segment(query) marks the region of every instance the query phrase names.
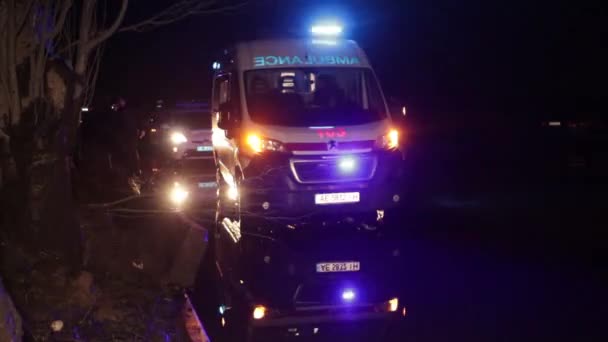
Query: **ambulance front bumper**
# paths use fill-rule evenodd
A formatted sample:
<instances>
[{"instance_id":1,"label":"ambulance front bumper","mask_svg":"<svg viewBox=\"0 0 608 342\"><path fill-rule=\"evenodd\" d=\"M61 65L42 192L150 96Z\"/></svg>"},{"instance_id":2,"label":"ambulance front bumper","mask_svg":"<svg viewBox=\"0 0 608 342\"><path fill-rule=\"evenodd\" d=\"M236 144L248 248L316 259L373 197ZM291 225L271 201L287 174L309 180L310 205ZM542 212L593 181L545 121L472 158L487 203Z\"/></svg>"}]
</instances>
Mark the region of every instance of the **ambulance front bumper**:
<instances>
[{"instance_id":1,"label":"ambulance front bumper","mask_svg":"<svg viewBox=\"0 0 608 342\"><path fill-rule=\"evenodd\" d=\"M241 205L245 211L267 216L286 216L328 211L333 212L362 212L389 209L399 206L403 200L403 163L402 154L398 151L378 151L359 155L321 156L303 157L284 154L270 154L255 156L243 171L244 179L240 187Z\"/></svg>"}]
</instances>

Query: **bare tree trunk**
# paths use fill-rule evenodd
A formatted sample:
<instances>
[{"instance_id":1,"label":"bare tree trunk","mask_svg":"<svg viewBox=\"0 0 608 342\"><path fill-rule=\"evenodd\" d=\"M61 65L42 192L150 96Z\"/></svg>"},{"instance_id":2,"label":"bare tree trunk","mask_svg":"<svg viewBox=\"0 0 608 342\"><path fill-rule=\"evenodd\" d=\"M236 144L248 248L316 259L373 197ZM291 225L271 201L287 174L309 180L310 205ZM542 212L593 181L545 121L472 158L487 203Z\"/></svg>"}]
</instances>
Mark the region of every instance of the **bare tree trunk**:
<instances>
[{"instance_id":1,"label":"bare tree trunk","mask_svg":"<svg viewBox=\"0 0 608 342\"><path fill-rule=\"evenodd\" d=\"M19 90L19 85L17 75L17 39L16 6L15 0L7 0L7 11L8 15L7 22L7 60L8 84L9 100L9 126L19 122L21 115L21 98Z\"/></svg>"},{"instance_id":2,"label":"bare tree trunk","mask_svg":"<svg viewBox=\"0 0 608 342\"><path fill-rule=\"evenodd\" d=\"M51 72L57 73L65 87L61 117L58 130L55 136L53 147L53 153L56 159L52 168L49 186L43 211L43 217L44 227L43 236L50 246L64 255L70 264L70 268L74 271L79 270L82 265L82 243L78 207L74 199L72 185L72 158L75 142L75 133L76 129L74 117L80 102L80 98L74 100L73 95L79 79L70 68L61 62L54 62Z\"/></svg>"}]
</instances>

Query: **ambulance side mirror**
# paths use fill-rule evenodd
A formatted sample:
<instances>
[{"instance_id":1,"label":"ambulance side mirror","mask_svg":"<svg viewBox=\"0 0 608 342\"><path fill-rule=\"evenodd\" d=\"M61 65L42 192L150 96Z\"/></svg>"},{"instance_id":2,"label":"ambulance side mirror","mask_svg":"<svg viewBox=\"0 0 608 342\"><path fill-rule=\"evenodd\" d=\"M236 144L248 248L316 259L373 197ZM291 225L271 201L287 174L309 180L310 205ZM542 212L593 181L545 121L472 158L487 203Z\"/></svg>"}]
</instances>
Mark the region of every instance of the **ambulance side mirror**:
<instances>
[{"instance_id":1,"label":"ambulance side mirror","mask_svg":"<svg viewBox=\"0 0 608 342\"><path fill-rule=\"evenodd\" d=\"M394 98L392 98L388 101L388 105L391 117L394 122L398 124L403 124L405 121L408 113L407 112L407 108L403 102Z\"/></svg>"},{"instance_id":2,"label":"ambulance side mirror","mask_svg":"<svg viewBox=\"0 0 608 342\"><path fill-rule=\"evenodd\" d=\"M238 122L237 119L236 114L233 107L230 102L227 102L219 105L219 110L218 127L223 130L230 131L234 130L237 126Z\"/></svg>"}]
</instances>

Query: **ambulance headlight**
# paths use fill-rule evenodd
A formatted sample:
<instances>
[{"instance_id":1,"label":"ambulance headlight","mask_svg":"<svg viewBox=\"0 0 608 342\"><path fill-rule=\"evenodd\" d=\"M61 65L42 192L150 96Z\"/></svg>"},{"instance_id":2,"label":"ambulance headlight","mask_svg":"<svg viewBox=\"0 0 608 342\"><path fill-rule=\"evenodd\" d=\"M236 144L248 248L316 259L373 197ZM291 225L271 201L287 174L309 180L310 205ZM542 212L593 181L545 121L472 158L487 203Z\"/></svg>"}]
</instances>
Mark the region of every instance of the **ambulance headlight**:
<instances>
[{"instance_id":1,"label":"ambulance headlight","mask_svg":"<svg viewBox=\"0 0 608 342\"><path fill-rule=\"evenodd\" d=\"M280 142L275 140L265 138L260 136L256 134L249 134L246 138L246 144L252 152L257 153L255 154L261 153L266 151L275 152L281 152L285 151L284 145Z\"/></svg>"},{"instance_id":2,"label":"ambulance headlight","mask_svg":"<svg viewBox=\"0 0 608 342\"><path fill-rule=\"evenodd\" d=\"M376 143L377 147L385 149L392 150L397 149L399 146L399 133L400 132L395 129L391 129L384 135L379 138Z\"/></svg>"},{"instance_id":3,"label":"ambulance headlight","mask_svg":"<svg viewBox=\"0 0 608 342\"><path fill-rule=\"evenodd\" d=\"M170 139L174 146L175 145L179 145L187 142L188 141L185 135L181 132L173 132L170 137Z\"/></svg>"}]
</instances>

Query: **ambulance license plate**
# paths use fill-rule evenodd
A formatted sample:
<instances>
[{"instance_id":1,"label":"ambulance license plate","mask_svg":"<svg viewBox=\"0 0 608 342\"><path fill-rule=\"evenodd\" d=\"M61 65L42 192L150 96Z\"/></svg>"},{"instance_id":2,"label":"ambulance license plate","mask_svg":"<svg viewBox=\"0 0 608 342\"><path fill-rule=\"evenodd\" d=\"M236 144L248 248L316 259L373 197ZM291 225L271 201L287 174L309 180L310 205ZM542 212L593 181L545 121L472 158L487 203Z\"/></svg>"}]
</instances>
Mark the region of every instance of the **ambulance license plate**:
<instances>
[{"instance_id":1,"label":"ambulance license plate","mask_svg":"<svg viewBox=\"0 0 608 342\"><path fill-rule=\"evenodd\" d=\"M351 203L356 203L360 202L360 192L348 192L346 193L333 193L315 194L315 204L318 205L338 204Z\"/></svg>"},{"instance_id":2,"label":"ambulance license plate","mask_svg":"<svg viewBox=\"0 0 608 342\"><path fill-rule=\"evenodd\" d=\"M360 263L356 261L351 261L347 262L325 262L316 264L316 272L319 273L348 272L358 272L360 269Z\"/></svg>"}]
</instances>

